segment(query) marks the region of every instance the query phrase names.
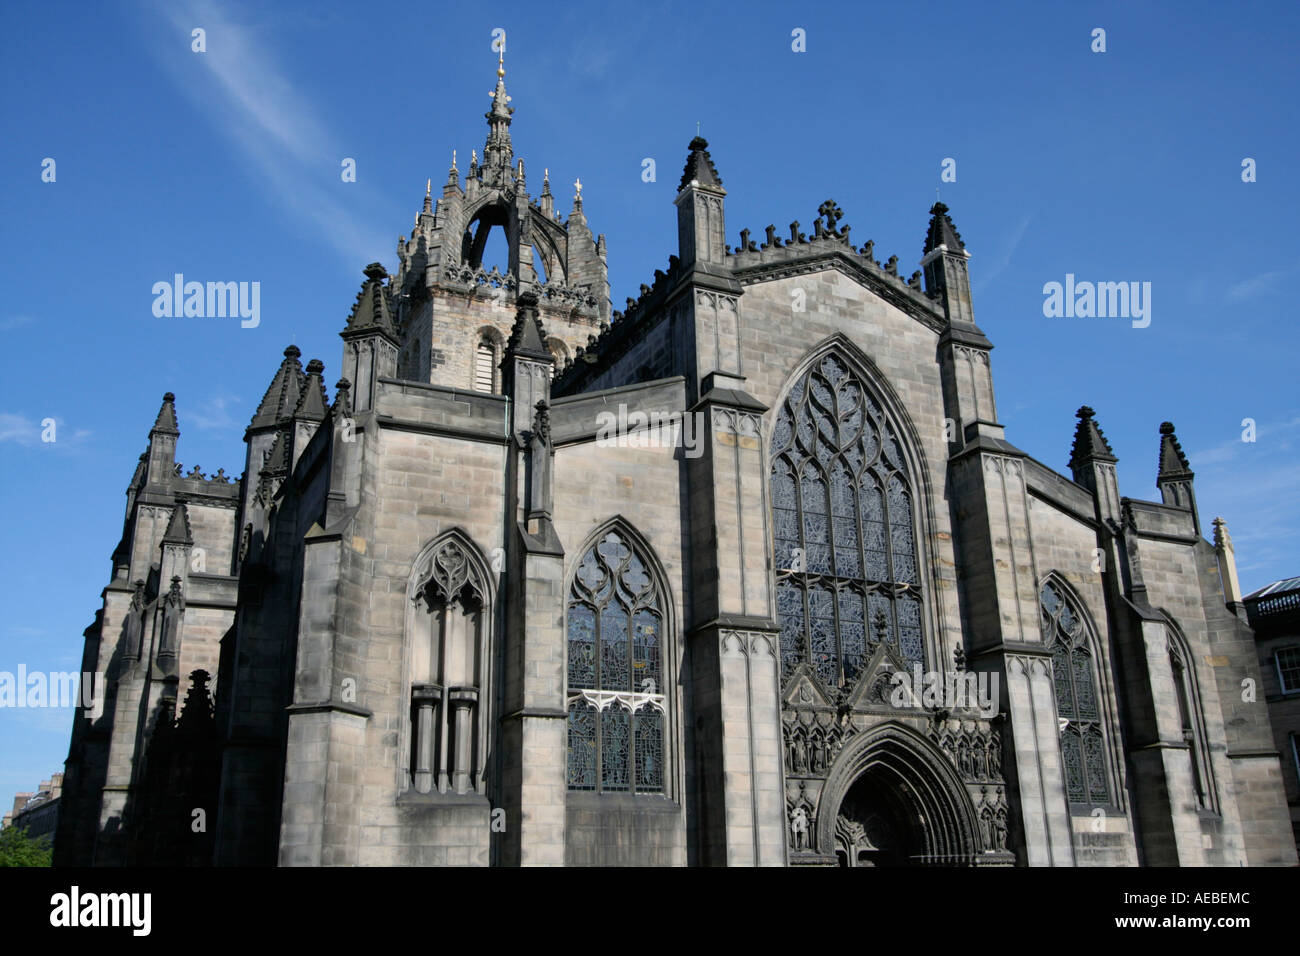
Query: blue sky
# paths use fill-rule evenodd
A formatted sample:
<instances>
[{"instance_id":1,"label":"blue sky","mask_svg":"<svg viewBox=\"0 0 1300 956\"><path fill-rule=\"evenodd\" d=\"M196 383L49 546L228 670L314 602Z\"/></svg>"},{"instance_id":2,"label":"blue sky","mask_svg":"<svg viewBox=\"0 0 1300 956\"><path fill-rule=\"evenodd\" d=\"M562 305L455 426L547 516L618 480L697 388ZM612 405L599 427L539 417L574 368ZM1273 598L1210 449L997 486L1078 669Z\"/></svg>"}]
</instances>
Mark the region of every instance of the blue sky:
<instances>
[{"instance_id":1,"label":"blue sky","mask_svg":"<svg viewBox=\"0 0 1300 956\"><path fill-rule=\"evenodd\" d=\"M325 362L327 384L339 377L340 331L369 261L395 267L396 236L408 233L428 178L443 182L454 147L465 170L471 148L482 148L495 66L491 30L505 28L514 143L536 192L545 166L563 211L580 176L588 222L606 235L615 307L677 251L673 194L698 121L726 186L728 237L799 219L808 231L820 201L836 199L857 244L873 238L878 259L897 253L903 274L915 270L937 186L970 250L976 319L992 340L998 410L1012 443L1065 472L1077 406L1091 404L1118 457L1122 494L1154 499L1159 422L1172 419L1192 464L1204 526L1220 513L1229 521L1246 590L1300 572L1300 520L1296 503L1300 408L1295 372L1298 321L1286 295L1300 275L1297 245L1296 4L783 4L605 3L480 5L196 2L8 3L0 19L0 259L9 293L0 308L0 489L7 511L0 568L12 596L0 628L0 670L74 670L120 534L125 488L165 390L177 393L181 462L238 475L243 467L242 431L289 342ZM62 768L72 714L66 710L0 710L0 801ZM237 319L155 318L151 287L179 272L199 281L260 281L261 324L245 329ZM1043 317L1044 282L1078 280L1151 282L1152 322ZM956 159L957 182L940 184L941 161ZM357 182L343 183L340 162L356 159ZM1257 182L1242 183L1243 158L1257 161ZM191 52L193 28L206 30L206 53ZM44 418L57 421L57 441L40 441ZM656 182L642 181L642 159L656 160ZM1091 52L1096 27L1106 29L1106 52ZM55 182L41 182L44 158L55 159ZM806 53L791 50L794 29L806 31ZM1256 442L1242 442L1244 418L1256 421Z\"/></svg>"}]
</instances>

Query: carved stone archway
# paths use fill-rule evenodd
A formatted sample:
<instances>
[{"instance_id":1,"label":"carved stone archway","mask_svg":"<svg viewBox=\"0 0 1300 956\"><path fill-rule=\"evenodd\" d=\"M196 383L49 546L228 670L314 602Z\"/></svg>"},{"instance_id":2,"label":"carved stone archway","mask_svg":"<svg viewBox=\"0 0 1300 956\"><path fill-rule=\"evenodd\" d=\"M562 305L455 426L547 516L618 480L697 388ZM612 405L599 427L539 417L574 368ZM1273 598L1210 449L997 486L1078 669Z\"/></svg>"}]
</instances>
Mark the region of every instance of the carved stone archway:
<instances>
[{"instance_id":1,"label":"carved stone archway","mask_svg":"<svg viewBox=\"0 0 1300 956\"><path fill-rule=\"evenodd\" d=\"M817 812L816 828L817 850L824 855L836 854L843 865L973 866L984 846L976 810L965 787L945 755L922 735L902 724L889 722L854 737L838 758L824 787Z\"/></svg>"}]
</instances>

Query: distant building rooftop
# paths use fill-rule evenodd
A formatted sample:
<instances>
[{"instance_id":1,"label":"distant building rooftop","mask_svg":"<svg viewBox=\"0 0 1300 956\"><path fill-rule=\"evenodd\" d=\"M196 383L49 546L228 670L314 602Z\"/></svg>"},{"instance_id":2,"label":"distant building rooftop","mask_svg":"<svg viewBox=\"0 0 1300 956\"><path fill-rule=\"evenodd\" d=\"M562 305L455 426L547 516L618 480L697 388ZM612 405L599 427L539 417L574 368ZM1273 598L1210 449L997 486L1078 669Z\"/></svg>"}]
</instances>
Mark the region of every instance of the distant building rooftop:
<instances>
[{"instance_id":1,"label":"distant building rooftop","mask_svg":"<svg viewBox=\"0 0 1300 956\"><path fill-rule=\"evenodd\" d=\"M1300 576L1278 580L1244 597L1250 625L1257 630L1273 630L1293 624L1300 626Z\"/></svg>"}]
</instances>

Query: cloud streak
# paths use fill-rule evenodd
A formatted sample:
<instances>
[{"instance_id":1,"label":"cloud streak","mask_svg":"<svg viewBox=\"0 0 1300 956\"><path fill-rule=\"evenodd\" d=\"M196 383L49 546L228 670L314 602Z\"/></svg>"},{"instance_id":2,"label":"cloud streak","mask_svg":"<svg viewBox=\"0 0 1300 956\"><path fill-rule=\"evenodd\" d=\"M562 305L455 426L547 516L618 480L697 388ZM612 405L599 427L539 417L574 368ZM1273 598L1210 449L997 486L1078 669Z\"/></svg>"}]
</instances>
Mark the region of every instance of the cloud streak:
<instances>
[{"instance_id":1,"label":"cloud streak","mask_svg":"<svg viewBox=\"0 0 1300 956\"><path fill-rule=\"evenodd\" d=\"M341 160L350 153L333 140L312 101L301 95L272 52L265 50L252 33L234 22L207 0L185 0L156 7L175 42L159 47L162 61L178 84L209 115L218 131L238 146L271 197L286 207L311 233L327 242L351 265L371 260L394 245L396 239L380 231L373 222L360 220L345 203L340 202L338 189L363 190L358 183L343 184L340 178ZM206 31L206 53L192 53L189 44L190 32L197 25Z\"/></svg>"},{"instance_id":2,"label":"cloud streak","mask_svg":"<svg viewBox=\"0 0 1300 956\"><path fill-rule=\"evenodd\" d=\"M974 290L977 294L991 284L995 278L1008 268L1032 221L1034 215L1030 214L1023 217L1015 228L1013 233L1003 252L990 260L987 269L981 272L975 283Z\"/></svg>"}]
</instances>

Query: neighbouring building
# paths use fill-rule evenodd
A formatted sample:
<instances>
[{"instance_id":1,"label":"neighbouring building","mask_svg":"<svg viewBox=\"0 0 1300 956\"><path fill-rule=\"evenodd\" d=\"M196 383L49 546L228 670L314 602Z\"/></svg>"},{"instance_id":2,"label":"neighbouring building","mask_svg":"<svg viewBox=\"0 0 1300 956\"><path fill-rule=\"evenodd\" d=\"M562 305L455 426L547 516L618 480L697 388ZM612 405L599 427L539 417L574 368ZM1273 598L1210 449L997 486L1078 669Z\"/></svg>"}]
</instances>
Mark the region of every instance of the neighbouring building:
<instances>
[{"instance_id":1,"label":"neighbouring building","mask_svg":"<svg viewBox=\"0 0 1300 956\"><path fill-rule=\"evenodd\" d=\"M37 792L16 793L12 810L4 815L1 828L20 827L32 838L47 837L52 844L56 833L64 773L54 773L49 780L42 781Z\"/></svg>"},{"instance_id":2,"label":"neighbouring building","mask_svg":"<svg viewBox=\"0 0 1300 956\"><path fill-rule=\"evenodd\" d=\"M1244 602L1250 625L1255 630L1262 680L1259 693L1267 702L1276 747L1281 756L1281 768L1295 841L1300 848L1300 576L1274 582L1248 595Z\"/></svg>"}]
</instances>

